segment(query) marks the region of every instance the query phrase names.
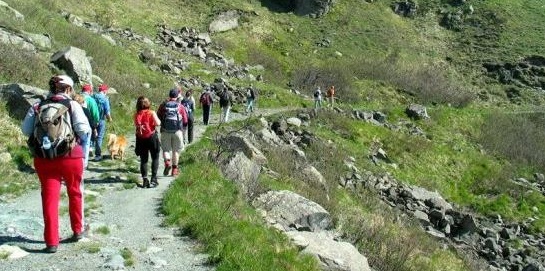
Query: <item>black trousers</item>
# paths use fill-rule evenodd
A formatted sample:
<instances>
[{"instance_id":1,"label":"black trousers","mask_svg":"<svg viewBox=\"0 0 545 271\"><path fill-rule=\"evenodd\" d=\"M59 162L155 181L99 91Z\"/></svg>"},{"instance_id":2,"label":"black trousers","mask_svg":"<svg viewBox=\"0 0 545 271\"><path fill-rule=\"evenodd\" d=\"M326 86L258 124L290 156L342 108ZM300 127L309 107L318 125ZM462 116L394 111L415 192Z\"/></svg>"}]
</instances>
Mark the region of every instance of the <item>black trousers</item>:
<instances>
[{"instance_id":1,"label":"black trousers","mask_svg":"<svg viewBox=\"0 0 545 271\"><path fill-rule=\"evenodd\" d=\"M211 109L212 105L203 105L203 121L204 125L208 125L209 123L209 116L210 118Z\"/></svg>"},{"instance_id":2,"label":"black trousers","mask_svg":"<svg viewBox=\"0 0 545 271\"><path fill-rule=\"evenodd\" d=\"M186 142L191 143L193 140L193 132L194 118L192 113L191 112L188 116L187 133L188 138L187 139L188 141Z\"/></svg>"}]
</instances>

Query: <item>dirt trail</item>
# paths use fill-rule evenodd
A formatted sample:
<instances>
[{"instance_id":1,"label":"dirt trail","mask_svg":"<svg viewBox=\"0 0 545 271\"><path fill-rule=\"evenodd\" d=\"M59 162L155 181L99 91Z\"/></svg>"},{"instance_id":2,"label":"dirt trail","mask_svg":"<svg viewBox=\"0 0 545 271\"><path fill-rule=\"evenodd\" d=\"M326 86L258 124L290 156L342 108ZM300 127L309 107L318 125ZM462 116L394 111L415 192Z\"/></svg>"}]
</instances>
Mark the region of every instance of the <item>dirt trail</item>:
<instances>
[{"instance_id":1,"label":"dirt trail","mask_svg":"<svg viewBox=\"0 0 545 271\"><path fill-rule=\"evenodd\" d=\"M30 254L21 258L1 261L0 270L92 270L101 269L164 270L214 270L213 266L207 265L207 255L200 253L198 243L186 236L181 236L176 228L162 227L163 217L158 211L163 194L174 179L169 176L162 176L163 164L161 160L159 171L159 186L151 189L133 188L126 189L127 175L132 175L120 161L91 162L85 173L85 193L88 200L85 204L91 211L84 221L89 227L87 237L77 243L61 243L56 254L45 254L40 251L44 246L42 233L43 227L39 190L31 191L10 203L0 204L0 244L22 249ZM71 234L67 213L67 196L63 196L61 203L61 219L60 224L61 238L68 238ZM201 116L195 116L194 140L199 140L207 127L202 124ZM270 115L287 109L260 110L259 114ZM232 113L231 120L238 120L246 118L244 114ZM215 126L219 119L219 115L213 115L209 127ZM126 151L130 154L128 159L135 159L133 146ZM130 140L134 146L134 136ZM124 261L123 256L131 262ZM64 187L62 191L66 195Z\"/></svg>"}]
</instances>

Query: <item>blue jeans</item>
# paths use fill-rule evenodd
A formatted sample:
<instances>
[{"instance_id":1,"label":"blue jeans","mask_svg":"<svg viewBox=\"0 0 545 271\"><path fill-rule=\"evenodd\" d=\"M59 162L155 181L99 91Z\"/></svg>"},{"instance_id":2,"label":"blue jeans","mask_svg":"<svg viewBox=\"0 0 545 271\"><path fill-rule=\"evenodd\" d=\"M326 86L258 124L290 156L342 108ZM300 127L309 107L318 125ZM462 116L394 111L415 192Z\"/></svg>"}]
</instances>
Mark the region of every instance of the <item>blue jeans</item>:
<instances>
[{"instance_id":1,"label":"blue jeans","mask_svg":"<svg viewBox=\"0 0 545 271\"><path fill-rule=\"evenodd\" d=\"M91 132L84 137L86 138L81 137L80 139L84 154L84 168L87 168L89 157L89 152L91 141Z\"/></svg>"},{"instance_id":2,"label":"blue jeans","mask_svg":"<svg viewBox=\"0 0 545 271\"><path fill-rule=\"evenodd\" d=\"M247 113L249 112L253 112L254 108L254 99L250 98L247 98L246 108L245 112Z\"/></svg>"},{"instance_id":3,"label":"blue jeans","mask_svg":"<svg viewBox=\"0 0 545 271\"><path fill-rule=\"evenodd\" d=\"M106 131L106 121L107 120L103 119L98 122L97 131L97 137L95 143L95 157L101 157L101 148L102 144Z\"/></svg>"}]
</instances>

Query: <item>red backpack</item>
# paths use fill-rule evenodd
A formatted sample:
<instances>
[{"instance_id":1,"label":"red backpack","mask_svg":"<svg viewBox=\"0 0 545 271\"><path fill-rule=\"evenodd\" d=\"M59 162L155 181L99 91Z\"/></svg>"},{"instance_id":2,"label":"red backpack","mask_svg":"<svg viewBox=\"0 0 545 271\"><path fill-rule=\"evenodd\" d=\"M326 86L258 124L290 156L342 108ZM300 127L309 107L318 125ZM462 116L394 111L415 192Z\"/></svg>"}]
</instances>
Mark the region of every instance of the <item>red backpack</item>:
<instances>
[{"instance_id":1,"label":"red backpack","mask_svg":"<svg viewBox=\"0 0 545 271\"><path fill-rule=\"evenodd\" d=\"M140 111L135 114L134 121L136 130L135 135L136 133L136 137L143 139L150 138L155 132L155 121L152 114L152 110L146 109Z\"/></svg>"},{"instance_id":2,"label":"red backpack","mask_svg":"<svg viewBox=\"0 0 545 271\"><path fill-rule=\"evenodd\" d=\"M202 105L210 105L212 103L212 99L209 93L207 92L206 92L202 94L199 100Z\"/></svg>"}]
</instances>

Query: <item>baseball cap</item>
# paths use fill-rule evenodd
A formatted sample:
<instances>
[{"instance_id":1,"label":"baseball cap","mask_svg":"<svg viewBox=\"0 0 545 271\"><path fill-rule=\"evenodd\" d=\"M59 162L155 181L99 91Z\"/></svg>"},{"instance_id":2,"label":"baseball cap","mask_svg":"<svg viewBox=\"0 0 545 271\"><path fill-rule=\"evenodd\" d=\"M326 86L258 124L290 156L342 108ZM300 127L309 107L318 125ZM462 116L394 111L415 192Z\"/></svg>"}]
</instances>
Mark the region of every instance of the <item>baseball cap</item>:
<instances>
[{"instance_id":1,"label":"baseball cap","mask_svg":"<svg viewBox=\"0 0 545 271\"><path fill-rule=\"evenodd\" d=\"M92 90L92 86L89 84L85 84L84 86L83 84L82 91L85 92L91 92Z\"/></svg>"},{"instance_id":2,"label":"baseball cap","mask_svg":"<svg viewBox=\"0 0 545 271\"><path fill-rule=\"evenodd\" d=\"M175 89L171 89L169 92L169 97L172 98L177 98L179 95L179 90L174 88Z\"/></svg>"},{"instance_id":3,"label":"baseball cap","mask_svg":"<svg viewBox=\"0 0 545 271\"><path fill-rule=\"evenodd\" d=\"M74 83L72 79L69 76L65 75L59 75L56 77L60 80L57 81L57 83L65 85L67 85L73 88Z\"/></svg>"},{"instance_id":4,"label":"baseball cap","mask_svg":"<svg viewBox=\"0 0 545 271\"><path fill-rule=\"evenodd\" d=\"M108 85L104 84L100 84L98 88L98 90L102 92L107 90L109 89Z\"/></svg>"}]
</instances>

